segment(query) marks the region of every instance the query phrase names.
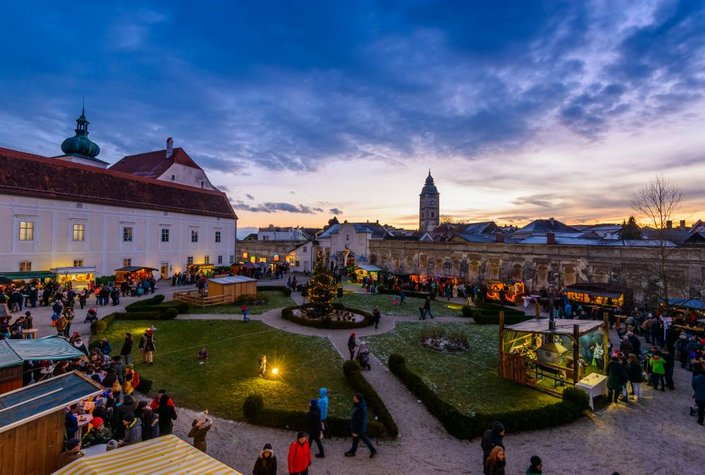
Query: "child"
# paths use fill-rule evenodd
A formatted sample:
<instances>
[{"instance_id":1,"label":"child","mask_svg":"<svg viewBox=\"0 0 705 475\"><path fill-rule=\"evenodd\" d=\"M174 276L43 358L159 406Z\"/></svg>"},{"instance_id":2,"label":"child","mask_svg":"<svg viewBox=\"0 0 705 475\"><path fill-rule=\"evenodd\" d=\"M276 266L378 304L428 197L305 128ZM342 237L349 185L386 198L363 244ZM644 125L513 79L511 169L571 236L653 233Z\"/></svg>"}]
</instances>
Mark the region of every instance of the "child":
<instances>
[{"instance_id":1,"label":"child","mask_svg":"<svg viewBox=\"0 0 705 475\"><path fill-rule=\"evenodd\" d=\"M247 322L251 319L248 318L248 307L246 303L242 305L241 309L243 320L243 322Z\"/></svg>"}]
</instances>

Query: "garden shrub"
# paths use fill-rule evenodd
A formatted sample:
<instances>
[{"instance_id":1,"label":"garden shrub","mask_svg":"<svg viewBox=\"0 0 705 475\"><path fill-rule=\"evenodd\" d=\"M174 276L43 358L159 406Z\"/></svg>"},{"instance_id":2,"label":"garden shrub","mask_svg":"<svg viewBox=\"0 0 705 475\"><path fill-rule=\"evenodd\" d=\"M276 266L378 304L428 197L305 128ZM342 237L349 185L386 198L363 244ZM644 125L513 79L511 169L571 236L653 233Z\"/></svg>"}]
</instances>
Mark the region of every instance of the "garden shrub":
<instances>
[{"instance_id":1,"label":"garden shrub","mask_svg":"<svg viewBox=\"0 0 705 475\"><path fill-rule=\"evenodd\" d=\"M233 305L251 304L259 304L266 303L267 301L266 297L258 293L256 294L240 295L233 303Z\"/></svg>"},{"instance_id":2,"label":"garden shrub","mask_svg":"<svg viewBox=\"0 0 705 475\"><path fill-rule=\"evenodd\" d=\"M585 410L589 408L590 404L590 399L587 393L581 389L568 387L569 388L564 389L562 396L563 400L569 402L573 404L580 409Z\"/></svg>"},{"instance_id":3,"label":"garden shrub","mask_svg":"<svg viewBox=\"0 0 705 475\"><path fill-rule=\"evenodd\" d=\"M294 316L294 309L308 309L314 307L309 303L299 306L293 306L282 309L282 318L300 325L309 327L325 329L351 329L367 327L373 324L373 315L360 309L349 308L339 303L334 303L333 308L337 310L346 310L363 316L363 320L358 322L343 321L339 321L326 316L318 319L311 319Z\"/></svg>"},{"instance_id":4,"label":"garden shrub","mask_svg":"<svg viewBox=\"0 0 705 475\"><path fill-rule=\"evenodd\" d=\"M146 307L161 304L164 300L166 296L158 294L151 297L136 301L126 306L125 309L128 313L134 309L141 307Z\"/></svg>"},{"instance_id":5,"label":"garden shrub","mask_svg":"<svg viewBox=\"0 0 705 475\"><path fill-rule=\"evenodd\" d=\"M362 373L357 361L346 361L343 365L343 370L346 378L356 391L363 395L369 407L377 416L389 436L395 440L398 436L398 427L383 401L379 396L375 389L371 386Z\"/></svg>"},{"instance_id":6,"label":"garden shrub","mask_svg":"<svg viewBox=\"0 0 705 475\"><path fill-rule=\"evenodd\" d=\"M415 396L419 398L433 416L437 418L448 432L455 437L461 439L469 439L479 436L497 420L501 421L508 432L513 432L546 428L568 423L580 417L586 407L585 399L577 394L573 388L565 390L563 400L554 404L539 408L492 413L490 414L476 413L472 416L461 413L458 409L440 398L421 378L406 366L404 358L398 354L391 354L388 362L389 368Z\"/></svg>"},{"instance_id":7,"label":"garden shrub","mask_svg":"<svg viewBox=\"0 0 705 475\"><path fill-rule=\"evenodd\" d=\"M262 286L257 286L257 290L260 291L280 291L284 296L288 297L290 296L292 292L291 288L289 288L285 286L264 285Z\"/></svg>"},{"instance_id":8,"label":"garden shrub","mask_svg":"<svg viewBox=\"0 0 705 475\"><path fill-rule=\"evenodd\" d=\"M462 308L461 313L462 311L462 316L468 318L472 318L474 315L474 307L468 305L464 305Z\"/></svg>"},{"instance_id":9,"label":"garden shrub","mask_svg":"<svg viewBox=\"0 0 705 475\"><path fill-rule=\"evenodd\" d=\"M289 430L294 432L299 431L307 432L308 428L308 417L306 412L300 411L290 411L266 408L260 394L251 394L245 400L243 407L243 412L248 423L264 426ZM326 421L327 435L334 437L346 437L350 435L350 419L329 416ZM368 422L368 435L375 437L383 437L384 433L384 429L381 423L377 421L372 420Z\"/></svg>"},{"instance_id":10,"label":"garden shrub","mask_svg":"<svg viewBox=\"0 0 705 475\"><path fill-rule=\"evenodd\" d=\"M111 285L115 280L115 276L113 275L105 275L107 276L102 276L96 277L95 282L96 286L98 286Z\"/></svg>"},{"instance_id":11,"label":"garden shrub","mask_svg":"<svg viewBox=\"0 0 705 475\"><path fill-rule=\"evenodd\" d=\"M98 335L103 333L106 329L109 324L117 317L118 313L114 311L114 313L109 314L102 318L91 323L90 331L92 335Z\"/></svg>"}]
</instances>

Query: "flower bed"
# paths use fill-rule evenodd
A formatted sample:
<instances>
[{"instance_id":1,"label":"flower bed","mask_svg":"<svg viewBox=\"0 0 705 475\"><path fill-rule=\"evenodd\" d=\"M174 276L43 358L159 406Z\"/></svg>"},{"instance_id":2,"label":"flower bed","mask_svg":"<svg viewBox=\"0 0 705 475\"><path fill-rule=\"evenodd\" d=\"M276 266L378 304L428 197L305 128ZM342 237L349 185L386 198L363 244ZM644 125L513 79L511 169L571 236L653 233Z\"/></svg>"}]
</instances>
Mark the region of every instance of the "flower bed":
<instances>
[{"instance_id":1,"label":"flower bed","mask_svg":"<svg viewBox=\"0 0 705 475\"><path fill-rule=\"evenodd\" d=\"M373 316L369 313L359 309L349 308L337 303L332 304L335 314L316 317L314 313L308 313L308 311L314 309L311 303L298 306L287 307L282 310L282 318L304 326L327 329L350 329L367 327L373 324ZM352 318L347 317L352 315Z\"/></svg>"}]
</instances>

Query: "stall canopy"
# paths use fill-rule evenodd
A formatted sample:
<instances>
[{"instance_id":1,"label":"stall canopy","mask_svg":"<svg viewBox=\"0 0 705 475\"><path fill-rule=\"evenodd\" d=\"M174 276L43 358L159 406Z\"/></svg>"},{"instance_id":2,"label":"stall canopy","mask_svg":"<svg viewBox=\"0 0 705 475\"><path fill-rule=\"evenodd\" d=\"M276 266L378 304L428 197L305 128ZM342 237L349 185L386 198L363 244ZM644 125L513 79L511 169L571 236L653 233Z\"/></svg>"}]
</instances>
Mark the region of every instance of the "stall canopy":
<instances>
[{"instance_id":1,"label":"stall canopy","mask_svg":"<svg viewBox=\"0 0 705 475\"><path fill-rule=\"evenodd\" d=\"M594 331L603 326L603 321L595 320L561 319L555 321L555 330L548 330L548 320L544 319L539 320L535 319L531 319L520 323L504 326L505 330L524 332L565 335L573 335L575 324L579 328L578 333L580 336Z\"/></svg>"},{"instance_id":2,"label":"stall canopy","mask_svg":"<svg viewBox=\"0 0 705 475\"><path fill-rule=\"evenodd\" d=\"M694 310L705 310L705 302L699 299L693 298L689 299L669 298L669 305L671 306L689 309Z\"/></svg>"},{"instance_id":3,"label":"stall canopy","mask_svg":"<svg viewBox=\"0 0 705 475\"><path fill-rule=\"evenodd\" d=\"M35 361L50 360L54 361L72 359L78 358L85 355L83 353L67 342L63 337L56 336L37 339L12 339L0 341L0 344L5 343L13 353L23 361Z\"/></svg>"},{"instance_id":4,"label":"stall canopy","mask_svg":"<svg viewBox=\"0 0 705 475\"><path fill-rule=\"evenodd\" d=\"M240 473L197 449L173 435L168 435L142 442L107 452L103 454L83 457L54 473L54 475L142 475L147 473L152 474L202 474L217 475L236 474Z\"/></svg>"},{"instance_id":5,"label":"stall canopy","mask_svg":"<svg viewBox=\"0 0 705 475\"><path fill-rule=\"evenodd\" d=\"M13 282L9 279L5 277L1 277L0 275L0 285L7 285L11 283Z\"/></svg>"},{"instance_id":6,"label":"stall canopy","mask_svg":"<svg viewBox=\"0 0 705 475\"><path fill-rule=\"evenodd\" d=\"M157 271L159 270L154 268L143 266L127 266L114 270L117 272L134 272L142 270L145 271Z\"/></svg>"},{"instance_id":7,"label":"stall canopy","mask_svg":"<svg viewBox=\"0 0 705 475\"><path fill-rule=\"evenodd\" d=\"M366 265L362 264L357 266L359 268L367 272L378 272L382 271L382 269L376 266L372 265Z\"/></svg>"},{"instance_id":8,"label":"stall canopy","mask_svg":"<svg viewBox=\"0 0 705 475\"><path fill-rule=\"evenodd\" d=\"M52 279L56 277L55 273L48 271L30 271L26 272L4 272L0 273L0 278L5 278L12 281L21 280L31 280Z\"/></svg>"},{"instance_id":9,"label":"stall canopy","mask_svg":"<svg viewBox=\"0 0 705 475\"><path fill-rule=\"evenodd\" d=\"M0 369L15 366L22 365L24 360L14 351L8 342L8 340L0 340Z\"/></svg>"},{"instance_id":10,"label":"stall canopy","mask_svg":"<svg viewBox=\"0 0 705 475\"><path fill-rule=\"evenodd\" d=\"M257 282L257 280L252 278L247 277L237 275L239 276L233 276L213 278L209 279L208 282L214 282L221 285L234 284L253 282Z\"/></svg>"},{"instance_id":11,"label":"stall canopy","mask_svg":"<svg viewBox=\"0 0 705 475\"><path fill-rule=\"evenodd\" d=\"M0 433L32 421L52 412L59 410L102 392L104 388L94 381L84 376L77 371L69 373L34 384L0 395Z\"/></svg>"}]
</instances>

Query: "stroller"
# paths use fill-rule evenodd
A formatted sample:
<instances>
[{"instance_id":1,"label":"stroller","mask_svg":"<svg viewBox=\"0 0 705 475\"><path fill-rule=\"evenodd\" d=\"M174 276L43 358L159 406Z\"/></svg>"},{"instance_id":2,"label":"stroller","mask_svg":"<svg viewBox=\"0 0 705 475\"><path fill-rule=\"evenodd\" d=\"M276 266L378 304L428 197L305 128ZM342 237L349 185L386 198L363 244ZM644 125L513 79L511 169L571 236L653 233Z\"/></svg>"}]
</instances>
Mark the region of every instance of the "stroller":
<instances>
[{"instance_id":1,"label":"stroller","mask_svg":"<svg viewBox=\"0 0 705 475\"><path fill-rule=\"evenodd\" d=\"M96 307L91 307L87 312L86 319L85 317L84 323L92 323L98 320L97 309Z\"/></svg>"},{"instance_id":2,"label":"stroller","mask_svg":"<svg viewBox=\"0 0 705 475\"><path fill-rule=\"evenodd\" d=\"M364 343L361 343L358 349L357 356L356 358L361 369L371 370L371 366L369 361L370 357L370 351L368 346Z\"/></svg>"}]
</instances>

